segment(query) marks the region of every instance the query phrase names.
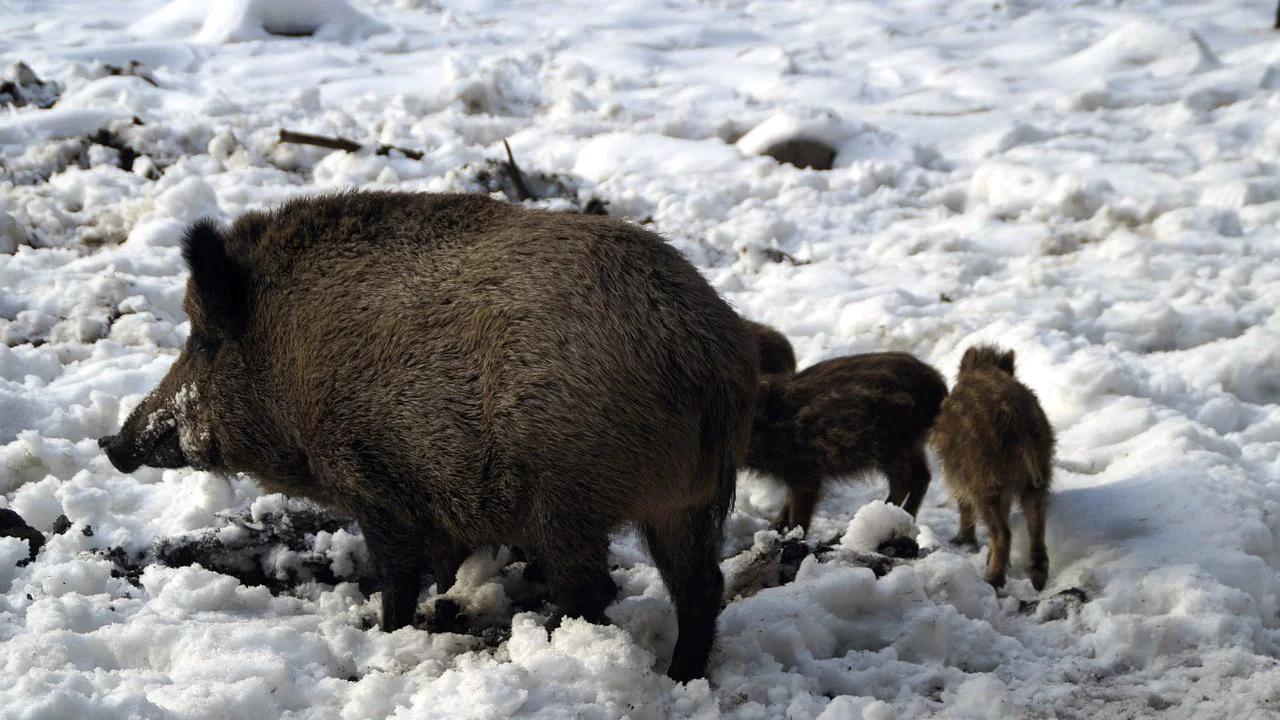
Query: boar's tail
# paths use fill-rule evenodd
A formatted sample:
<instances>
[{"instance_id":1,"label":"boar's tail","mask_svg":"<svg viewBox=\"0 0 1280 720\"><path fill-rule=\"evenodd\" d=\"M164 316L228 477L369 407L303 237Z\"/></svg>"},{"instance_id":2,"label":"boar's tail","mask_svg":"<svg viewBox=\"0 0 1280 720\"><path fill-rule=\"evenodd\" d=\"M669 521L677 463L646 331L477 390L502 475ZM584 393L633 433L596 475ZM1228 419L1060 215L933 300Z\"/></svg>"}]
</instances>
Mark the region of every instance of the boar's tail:
<instances>
[{"instance_id":1,"label":"boar's tail","mask_svg":"<svg viewBox=\"0 0 1280 720\"><path fill-rule=\"evenodd\" d=\"M732 452L724 452L720 460L717 479L716 496L719 523L722 527L725 520L731 512L734 506L736 493L737 459Z\"/></svg>"},{"instance_id":2,"label":"boar's tail","mask_svg":"<svg viewBox=\"0 0 1280 720\"><path fill-rule=\"evenodd\" d=\"M1018 454L1026 472L1029 484L1037 490L1046 490L1049 486L1051 469L1047 463L1043 463L1030 446L1024 443L1019 449Z\"/></svg>"},{"instance_id":3,"label":"boar's tail","mask_svg":"<svg viewBox=\"0 0 1280 720\"><path fill-rule=\"evenodd\" d=\"M715 485L710 506L714 508L715 522L717 529L721 527L733 507L736 493L736 481L737 469L740 459L737 449L737 437L738 429L736 421L720 418L714 413L709 413L703 420L701 429L704 479L711 480L713 475Z\"/></svg>"},{"instance_id":4,"label":"boar's tail","mask_svg":"<svg viewBox=\"0 0 1280 720\"><path fill-rule=\"evenodd\" d=\"M725 397L711 406L717 410L706 415L702 430L704 451L714 471L716 484L714 501L717 512L717 524L721 526L733 508L735 502L737 470L746 460L756 399L756 387L751 383L744 392Z\"/></svg>"}]
</instances>

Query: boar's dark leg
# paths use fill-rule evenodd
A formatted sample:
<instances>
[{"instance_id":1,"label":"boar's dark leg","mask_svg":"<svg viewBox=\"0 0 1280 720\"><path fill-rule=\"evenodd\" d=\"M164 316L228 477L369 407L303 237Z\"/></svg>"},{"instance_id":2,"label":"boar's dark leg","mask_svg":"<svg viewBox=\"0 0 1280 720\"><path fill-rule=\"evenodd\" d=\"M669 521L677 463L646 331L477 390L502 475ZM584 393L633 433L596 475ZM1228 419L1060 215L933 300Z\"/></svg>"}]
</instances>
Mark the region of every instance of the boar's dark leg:
<instances>
[{"instance_id":1,"label":"boar's dark leg","mask_svg":"<svg viewBox=\"0 0 1280 720\"><path fill-rule=\"evenodd\" d=\"M530 553L534 559L542 564L555 602L563 616L581 618L593 623L606 624L605 610L612 600L616 587L608 573L608 533L590 530L591 523L585 518L582 522L562 523L541 529L536 547Z\"/></svg>"},{"instance_id":2,"label":"boar's dark leg","mask_svg":"<svg viewBox=\"0 0 1280 720\"><path fill-rule=\"evenodd\" d=\"M914 446L904 452L902 456L886 469L890 487L888 502L900 506L914 517L917 513L930 484L931 478L923 448L919 446Z\"/></svg>"},{"instance_id":3,"label":"boar's dark leg","mask_svg":"<svg viewBox=\"0 0 1280 720\"><path fill-rule=\"evenodd\" d=\"M359 522L373 563L381 581L382 629L389 632L412 624L421 586L420 574L425 556L423 539L414 528L382 511L375 511L361 515Z\"/></svg>"},{"instance_id":4,"label":"boar's dark leg","mask_svg":"<svg viewBox=\"0 0 1280 720\"><path fill-rule=\"evenodd\" d=\"M645 541L676 607L678 626L678 637L667 673L672 679L681 682L704 676L715 634L716 622L723 591L723 579L719 565L721 542L721 509L713 504L678 512L658 522L647 523L642 526Z\"/></svg>"},{"instance_id":5,"label":"boar's dark leg","mask_svg":"<svg viewBox=\"0 0 1280 720\"><path fill-rule=\"evenodd\" d=\"M436 580L437 594L446 593L455 584L458 571L463 562L470 556L472 549L464 546L442 533L433 533L430 538L427 552Z\"/></svg>"}]
</instances>

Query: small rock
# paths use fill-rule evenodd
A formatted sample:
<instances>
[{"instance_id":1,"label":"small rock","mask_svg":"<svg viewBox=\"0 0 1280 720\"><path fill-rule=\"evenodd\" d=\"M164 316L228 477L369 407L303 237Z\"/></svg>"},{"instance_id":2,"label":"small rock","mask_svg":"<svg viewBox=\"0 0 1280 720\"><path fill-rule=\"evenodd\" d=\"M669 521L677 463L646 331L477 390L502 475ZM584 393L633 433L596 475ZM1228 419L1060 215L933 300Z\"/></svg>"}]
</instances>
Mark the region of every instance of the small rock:
<instances>
[{"instance_id":1,"label":"small rock","mask_svg":"<svg viewBox=\"0 0 1280 720\"><path fill-rule=\"evenodd\" d=\"M50 107L56 102L61 92L61 86L54 82L46 82L41 80L29 66L22 62L17 62L0 75L0 107L10 106L23 107L30 105L43 109Z\"/></svg>"},{"instance_id":2,"label":"small rock","mask_svg":"<svg viewBox=\"0 0 1280 720\"><path fill-rule=\"evenodd\" d=\"M34 560L45 541L44 534L27 524L20 515L11 509L0 509L0 536L17 538L27 540L29 545L29 555L27 560L19 563L19 565L25 565Z\"/></svg>"},{"instance_id":3,"label":"small rock","mask_svg":"<svg viewBox=\"0 0 1280 720\"><path fill-rule=\"evenodd\" d=\"M833 167L833 163L837 153L836 149L823 142L806 138L791 138L774 144L765 149L763 154L773 158L779 162L802 168L810 168L818 170L829 170Z\"/></svg>"}]
</instances>

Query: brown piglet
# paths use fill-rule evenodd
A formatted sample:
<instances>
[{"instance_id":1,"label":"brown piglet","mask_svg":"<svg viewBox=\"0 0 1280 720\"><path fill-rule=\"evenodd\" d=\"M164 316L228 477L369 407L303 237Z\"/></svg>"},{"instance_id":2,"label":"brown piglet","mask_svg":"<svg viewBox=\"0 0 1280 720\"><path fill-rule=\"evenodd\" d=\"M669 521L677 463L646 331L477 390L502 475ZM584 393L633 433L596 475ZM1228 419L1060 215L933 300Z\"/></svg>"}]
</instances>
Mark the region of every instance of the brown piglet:
<instances>
[{"instance_id":1,"label":"brown piglet","mask_svg":"<svg viewBox=\"0 0 1280 720\"><path fill-rule=\"evenodd\" d=\"M940 456L947 484L959 505L960 527L955 544L976 545L975 518L980 518L991 536L986 578L996 588L1004 584L1010 549L1009 511L1015 498L1021 502L1030 540L1030 578L1035 589L1042 590L1047 580L1049 563L1044 536L1050 489L1052 456L1055 442L1053 431L1034 393L1014 377L1014 352L990 346L974 346L964 353L955 387L944 402L932 432L932 444Z\"/></svg>"},{"instance_id":2,"label":"brown piglet","mask_svg":"<svg viewBox=\"0 0 1280 720\"><path fill-rule=\"evenodd\" d=\"M853 476L879 469L889 480L889 500L915 515L931 479L924 449L926 435L947 392L945 381L935 369L907 353L884 352L850 356L823 361L789 378L762 376L749 448L745 466L778 479L788 487L788 500L774 526L780 530L798 526L808 528L825 479Z\"/></svg>"}]
</instances>

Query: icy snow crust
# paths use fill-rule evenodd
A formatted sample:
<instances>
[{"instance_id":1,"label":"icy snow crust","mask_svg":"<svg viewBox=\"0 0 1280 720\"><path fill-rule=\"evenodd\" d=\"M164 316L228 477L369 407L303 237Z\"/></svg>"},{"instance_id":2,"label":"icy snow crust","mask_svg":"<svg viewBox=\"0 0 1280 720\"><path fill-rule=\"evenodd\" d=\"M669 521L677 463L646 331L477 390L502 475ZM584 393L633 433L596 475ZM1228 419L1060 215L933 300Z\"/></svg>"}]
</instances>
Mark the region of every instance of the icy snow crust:
<instances>
[{"instance_id":1,"label":"icy snow crust","mask_svg":"<svg viewBox=\"0 0 1280 720\"><path fill-rule=\"evenodd\" d=\"M65 89L54 109L12 108L0 122L0 500L46 533L61 514L73 523L24 568L25 541L0 538L0 716L20 718L563 718L1263 717L1280 709L1280 268L1276 220L1280 217L1280 46L1264 2L838 0L802 2L384 2L194 3L9 1L0 17L3 66L22 60ZM1049 532L1051 584L1038 598L1024 576L1025 539L1019 518L1009 588L998 595L980 580L983 558L948 546L958 519L937 477L916 524L923 557L900 562L879 579L850 553L910 525L881 505L866 511L841 547L800 562L793 582L758 591L726 607L708 681L676 686L662 675L674 638L674 618L659 576L630 535L614 542L615 628L569 621L548 637L545 607L517 613L493 561L474 557L456 591L467 613L489 617L510 639L407 629L389 635L370 628L378 603L355 583L305 582L280 595L197 566L171 568L146 560L155 542L189 533L243 534L230 517L268 518L290 504L244 480L191 471L114 472L95 446L160 379L185 339L184 272L176 245L184 223L206 213L224 219L301 194L350 186L431 190L468 188L464 165L499 157L504 136L527 169L570 175L618 216L651 221L746 315L776 325L794 340L802 364L857 351L908 349L952 376L963 348L980 340L1016 348L1021 378L1037 391L1061 438ZM782 491L768 480L742 476L725 556L746 550L781 505ZM830 540L885 490L875 479L835 487L818 510L813 536ZM280 127L425 150L423 160L275 144ZM828 173L781 166L756 152L787 134L821 139L839 150ZM353 527L309 540L341 579L367 558ZM106 127L141 155L124 163L119 150L82 139ZM115 547L146 566L134 584L104 552ZM302 561L284 547L263 571L285 576ZM103 70L138 59L158 83Z\"/></svg>"}]
</instances>

